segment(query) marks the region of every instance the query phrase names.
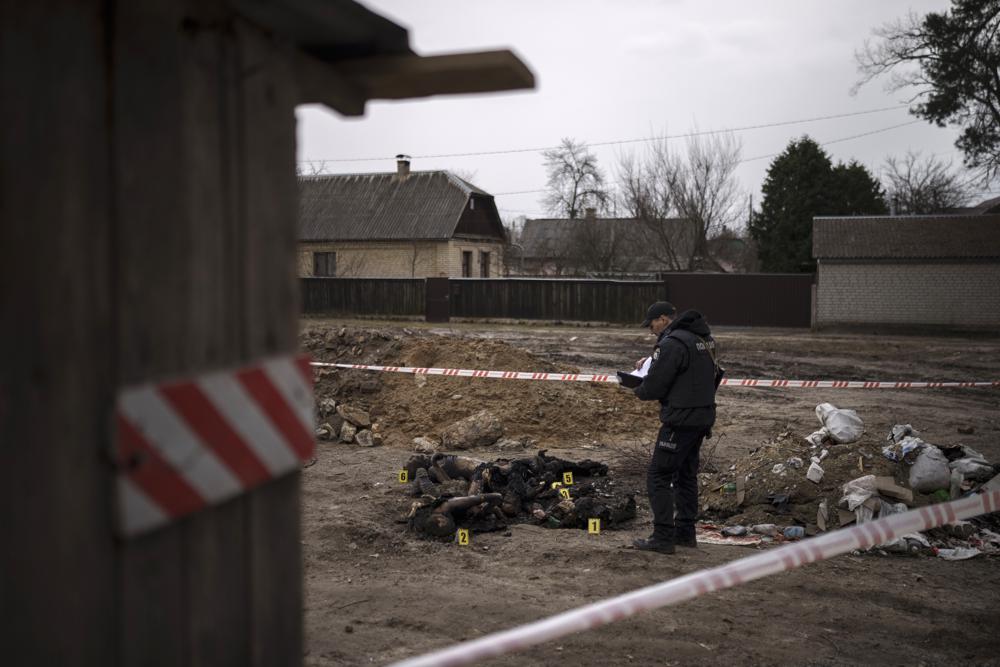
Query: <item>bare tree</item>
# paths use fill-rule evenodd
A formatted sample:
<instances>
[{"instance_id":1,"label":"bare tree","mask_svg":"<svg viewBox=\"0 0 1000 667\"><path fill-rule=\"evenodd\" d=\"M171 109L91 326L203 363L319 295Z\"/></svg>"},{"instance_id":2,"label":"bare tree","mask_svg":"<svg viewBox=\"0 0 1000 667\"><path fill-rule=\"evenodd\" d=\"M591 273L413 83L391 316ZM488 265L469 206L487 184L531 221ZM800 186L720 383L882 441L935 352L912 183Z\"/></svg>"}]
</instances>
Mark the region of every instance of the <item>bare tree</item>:
<instances>
[{"instance_id":1,"label":"bare tree","mask_svg":"<svg viewBox=\"0 0 1000 667\"><path fill-rule=\"evenodd\" d=\"M908 152L904 158L889 156L885 160L883 175L887 198L897 213L904 214L926 214L939 213L947 209L956 208L966 205L973 195L970 181L951 168L951 164L935 159L933 155L922 159L919 152Z\"/></svg>"},{"instance_id":2,"label":"bare tree","mask_svg":"<svg viewBox=\"0 0 1000 667\"><path fill-rule=\"evenodd\" d=\"M852 92L876 78L888 75L887 89L894 90L914 90L909 113L938 125L952 124L962 128L955 145L964 153L966 167L975 171L984 184L1000 176L1000 75L997 70L1000 59L1000 0L953 0L947 10L921 16L911 11L906 17L884 25L874 31L875 41L866 41L863 48L855 54L862 77Z\"/></svg>"},{"instance_id":3,"label":"bare tree","mask_svg":"<svg viewBox=\"0 0 1000 667\"><path fill-rule=\"evenodd\" d=\"M297 176L315 176L324 175L326 172L326 161L320 160L307 160L296 163L296 172Z\"/></svg>"},{"instance_id":4,"label":"bare tree","mask_svg":"<svg viewBox=\"0 0 1000 667\"><path fill-rule=\"evenodd\" d=\"M502 254L502 263L505 275L509 275L513 268L519 274L523 272L523 259L524 249L521 243L521 235L526 219L526 215L519 215L514 217L503 220L504 234L504 244Z\"/></svg>"},{"instance_id":5,"label":"bare tree","mask_svg":"<svg viewBox=\"0 0 1000 667\"><path fill-rule=\"evenodd\" d=\"M566 258L579 273L605 275L625 272L629 261L627 231L622 228L618 220L612 219L598 219L593 215L585 215L583 219L570 221L571 229L567 239ZM594 210L588 208L588 213Z\"/></svg>"},{"instance_id":6,"label":"bare tree","mask_svg":"<svg viewBox=\"0 0 1000 667\"><path fill-rule=\"evenodd\" d=\"M543 205L548 212L554 215L564 215L570 219L577 219L586 208L605 209L611 199L603 174L597 166L597 159L582 142L577 142L570 138L564 138L559 148L543 152L544 163L548 176L546 187L547 191L542 200Z\"/></svg>"},{"instance_id":7,"label":"bare tree","mask_svg":"<svg viewBox=\"0 0 1000 667\"><path fill-rule=\"evenodd\" d=\"M650 144L644 155L627 154L619 162L619 184L623 207L642 225L651 246L666 265L677 270L692 270L712 264L707 241L727 227L737 225L742 211L742 196L734 173L741 156L741 143L730 133L692 137L687 140L685 154L674 153L664 139Z\"/></svg>"}]
</instances>

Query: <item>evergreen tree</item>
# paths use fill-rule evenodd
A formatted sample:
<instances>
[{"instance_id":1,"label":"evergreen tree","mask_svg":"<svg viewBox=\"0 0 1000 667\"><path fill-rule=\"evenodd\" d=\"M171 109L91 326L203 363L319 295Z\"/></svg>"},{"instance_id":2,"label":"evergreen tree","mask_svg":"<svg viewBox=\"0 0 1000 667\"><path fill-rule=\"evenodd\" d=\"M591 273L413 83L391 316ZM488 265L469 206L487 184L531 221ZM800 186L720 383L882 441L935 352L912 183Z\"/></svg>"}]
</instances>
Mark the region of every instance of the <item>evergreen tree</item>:
<instances>
[{"instance_id":1,"label":"evergreen tree","mask_svg":"<svg viewBox=\"0 0 1000 667\"><path fill-rule=\"evenodd\" d=\"M886 208L881 186L865 167L856 162L833 165L828 155L814 140L806 136L792 142L770 165L764 185L761 211L754 216L749 226L751 237L756 241L762 270L770 272L810 272L815 269L812 254L812 221L814 216L885 214Z\"/></svg>"},{"instance_id":2,"label":"evergreen tree","mask_svg":"<svg viewBox=\"0 0 1000 667\"><path fill-rule=\"evenodd\" d=\"M836 210L833 215L883 215L888 213L884 191L878 180L862 165L853 159L849 164L838 164L833 170L834 190Z\"/></svg>"},{"instance_id":3,"label":"evergreen tree","mask_svg":"<svg viewBox=\"0 0 1000 667\"><path fill-rule=\"evenodd\" d=\"M811 231L812 217L821 211L829 210L829 188L832 165L828 156L815 141L807 137L791 143L770 165L762 190L763 196L760 212L754 216L749 226L751 237L756 241L762 270L768 272L806 272L812 269L811 246Z\"/></svg>"}]
</instances>

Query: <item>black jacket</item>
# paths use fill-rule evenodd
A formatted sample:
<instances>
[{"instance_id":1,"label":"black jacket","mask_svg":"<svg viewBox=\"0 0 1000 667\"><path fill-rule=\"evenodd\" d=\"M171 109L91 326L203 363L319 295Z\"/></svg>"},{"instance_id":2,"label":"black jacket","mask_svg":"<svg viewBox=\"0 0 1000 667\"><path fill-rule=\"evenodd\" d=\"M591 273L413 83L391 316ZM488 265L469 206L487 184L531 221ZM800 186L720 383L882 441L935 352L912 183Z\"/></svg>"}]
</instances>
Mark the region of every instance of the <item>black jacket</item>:
<instances>
[{"instance_id":1,"label":"black jacket","mask_svg":"<svg viewBox=\"0 0 1000 667\"><path fill-rule=\"evenodd\" d=\"M689 310L679 315L660 335L653 356L653 362L641 385L634 389L636 396L642 400L659 400L661 404L660 419L663 424L680 429L710 428L715 423L715 343L707 324L700 312Z\"/></svg>"}]
</instances>

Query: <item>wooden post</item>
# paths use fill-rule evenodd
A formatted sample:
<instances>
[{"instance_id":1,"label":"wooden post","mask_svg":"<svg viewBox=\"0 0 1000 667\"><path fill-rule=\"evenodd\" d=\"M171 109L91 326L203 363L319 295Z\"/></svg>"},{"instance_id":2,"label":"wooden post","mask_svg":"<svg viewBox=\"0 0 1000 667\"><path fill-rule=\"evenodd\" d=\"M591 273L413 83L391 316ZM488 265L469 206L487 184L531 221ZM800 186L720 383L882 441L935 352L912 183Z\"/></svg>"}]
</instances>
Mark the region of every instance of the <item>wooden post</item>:
<instances>
[{"instance_id":1,"label":"wooden post","mask_svg":"<svg viewBox=\"0 0 1000 667\"><path fill-rule=\"evenodd\" d=\"M0 147L0 257L3 339L0 348L0 479L4 540L0 594L5 660L14 664L185 665L293 665L302 663L302 584L298 473L132 541L112 537L113 473L108 455L116 389L132 383L195 374L297 349L298 284L295 276L296 210L294 107L296 96L289 52L234 16L224 3L165 0L112 3L62 0L49 3L5 3L0 19L3 40L0 97L5 140Z\"/></svg>"}]
</instances>

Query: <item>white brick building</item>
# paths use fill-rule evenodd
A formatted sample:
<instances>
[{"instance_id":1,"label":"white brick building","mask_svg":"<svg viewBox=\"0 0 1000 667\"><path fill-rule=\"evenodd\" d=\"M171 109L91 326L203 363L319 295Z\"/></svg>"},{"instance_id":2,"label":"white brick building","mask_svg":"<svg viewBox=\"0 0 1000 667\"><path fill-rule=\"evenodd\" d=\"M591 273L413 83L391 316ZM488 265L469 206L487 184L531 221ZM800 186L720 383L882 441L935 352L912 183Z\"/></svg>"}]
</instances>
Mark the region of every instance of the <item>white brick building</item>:
<instances>
[{"instance_id":1,"label":"white brick building","mask_svg":"<svg viewBox=\"0 0 1000 667\"><path fill-rule=\"evenodd\" d=\"M817 326L846 325L934 325L952 328L1000 329L1000 213L979 213L974 209L968 214L911 216L819 217L813 219L813 254L817 261L817 281L815 322Z\"/></svg>"}]
</instances>

